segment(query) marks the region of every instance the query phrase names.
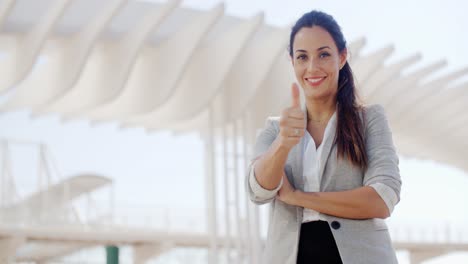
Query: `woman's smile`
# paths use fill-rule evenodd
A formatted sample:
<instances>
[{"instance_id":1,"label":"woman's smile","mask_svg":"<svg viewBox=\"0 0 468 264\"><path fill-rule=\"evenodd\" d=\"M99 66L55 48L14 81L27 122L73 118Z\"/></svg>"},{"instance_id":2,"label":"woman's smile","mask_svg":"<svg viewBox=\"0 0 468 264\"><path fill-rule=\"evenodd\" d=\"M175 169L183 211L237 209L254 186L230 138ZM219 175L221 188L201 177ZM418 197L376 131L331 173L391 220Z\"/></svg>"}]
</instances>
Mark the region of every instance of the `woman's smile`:
<instances>
[{"instance_id":1,"label":"woman's smile","mask_svg":"<svg viewBox=\"0 0 468 264\"><path fill-rule=\"evenodd\" d=\"M305 82L309 85L315 87L320 85L326 78L327 77L308 77L310 78L305 78Z\"/></svg>"}]
</instances>

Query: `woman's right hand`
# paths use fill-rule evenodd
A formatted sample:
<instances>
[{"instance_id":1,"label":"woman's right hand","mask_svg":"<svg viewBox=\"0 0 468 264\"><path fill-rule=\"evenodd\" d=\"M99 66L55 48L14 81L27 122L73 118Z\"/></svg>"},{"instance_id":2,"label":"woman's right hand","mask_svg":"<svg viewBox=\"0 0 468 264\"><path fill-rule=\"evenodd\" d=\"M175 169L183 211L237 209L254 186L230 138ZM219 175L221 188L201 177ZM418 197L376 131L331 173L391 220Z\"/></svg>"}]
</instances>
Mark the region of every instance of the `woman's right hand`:
<instances>
[{"instance_id":1,"label":"woman's right hand","mask_svg":"<svg viewBox=\"0 0 468 264\"><path fill-rule=\"evenodd\" d=\"M299 143L301 139L305 132L306 126L305 114L300 107L300 94L298 85L295 83L293 83L291 88L292 100L292 106L283 110L280 119L279 124L280 128L280 132L278 136L279 144L289 150Z\"/></svg>"}]
</instances>

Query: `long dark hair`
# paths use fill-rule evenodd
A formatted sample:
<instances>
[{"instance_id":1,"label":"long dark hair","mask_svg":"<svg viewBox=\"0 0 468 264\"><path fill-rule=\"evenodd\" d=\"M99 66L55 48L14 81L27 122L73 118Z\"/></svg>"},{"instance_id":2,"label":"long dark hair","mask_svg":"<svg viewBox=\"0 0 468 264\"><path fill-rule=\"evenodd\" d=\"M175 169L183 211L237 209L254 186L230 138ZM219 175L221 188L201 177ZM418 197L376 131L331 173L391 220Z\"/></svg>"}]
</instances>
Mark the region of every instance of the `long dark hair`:
<instances>
[{"instance_id":1,"label":"long dark hair","mask_svg":"<svg viewBox=\"0 0 468 264\"><path fill-rule=\"evenodd\" d=\"M337 102L337 127L335 137L335 142L338 148L338 157L345 158L349 160L353 164L363 169L367 169L368 159L365 147L364 130L364 126L363 121L360 116L363 108L357 101L357 97L353 74L348 62L339 70L338 89L336 98ZM292 58L293 50L294 37L299 30L304 27L309 27L318 26L326 30L332 37L340 53L346 49L346 41L343 35L340 27L333 17L323 12L314 10L303 15L295 24L292 28L290 36L289 49L289 53Z\"/></svg>"}]
</instances>

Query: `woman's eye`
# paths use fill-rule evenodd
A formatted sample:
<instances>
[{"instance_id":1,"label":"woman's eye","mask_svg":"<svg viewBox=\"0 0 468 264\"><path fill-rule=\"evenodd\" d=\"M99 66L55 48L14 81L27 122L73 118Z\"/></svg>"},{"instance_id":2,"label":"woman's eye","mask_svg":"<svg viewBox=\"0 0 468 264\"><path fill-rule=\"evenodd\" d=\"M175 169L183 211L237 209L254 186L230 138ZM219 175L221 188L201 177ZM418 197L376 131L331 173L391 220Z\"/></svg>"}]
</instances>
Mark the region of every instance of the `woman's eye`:
<instances>
[{"instance_id":1,"label":"woman's eye","mask_svg":"<svg viewBox=\"0 0 468 264\"><path fill-rule=\"evenodd\" d=\"M305 60L306 58L306 56L304 55L299 55L297 58L297 60Z\"/></svg>"},{"instance_id":2,"label":"woman's eye","mask_svg":"<svg viewBox=\"0 0 468 264\"><path fill-rule=\"evenodd\" d=\"M330 56L330 54L326 52L320 54L320 58L324 58Z\"/></svg>"}]
</instances>

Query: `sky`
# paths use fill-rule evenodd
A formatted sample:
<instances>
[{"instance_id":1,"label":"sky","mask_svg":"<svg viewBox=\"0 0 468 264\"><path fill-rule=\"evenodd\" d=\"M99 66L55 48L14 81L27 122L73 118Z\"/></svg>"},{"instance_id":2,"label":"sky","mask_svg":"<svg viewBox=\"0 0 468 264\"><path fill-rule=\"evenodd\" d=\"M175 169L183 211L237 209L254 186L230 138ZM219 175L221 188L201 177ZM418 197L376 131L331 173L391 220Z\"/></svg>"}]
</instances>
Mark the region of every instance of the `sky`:
<instances>
[{"instance_id":1,"label":"sky","mask_svg":"<svg viewBox=\"0 0 468 264\"><path fill-rule=\"evenodd\" d=\"M110 177L114 180L116 207L124 215L139 209L139 215L145 214L152 215L148 221L159 223L155 216L164 212L169 214L169 218L179 218L182 212L199 215L204 213L204 160L203 143L197 134L174 135L167 130L148 134L141 129L131 129L119 130L116 123L94 126L85 121L75 121L62 124L55 115L31 119L27 110L9 113L0 113L0 138L45 142L49 148L62 178L85 172L91 172ZM447 60L448 65L440 74L468 66L468 37L466 32L468 28L467 3L453 0L439 1L339 1L335 0L301 1L232 0L226 2L226 14L241 17L249 17L263 11L265 16L265 23L281 27L288 27L302 14L313 9L319 9L334 15L349 42L364 36L367 41L363 52L366 53L393 44L396 51L389 62L418 52L424 57L418 66L443 59ZM397 235L428 239L422 232L429 229L437 240L448 231L451 237L460 236L468 243L468 230L464 224L468 222L468 211L465 206L468 199L468 173L446 165L401 156L400 166L403 183L401 202L388 222ZM30 192L36 187L36 166L23 166L37 162L35 146L12 146L13 169L20 195ZM468 253L456 253L425 262L427 264L456 263L468 263ZM211 0L186 0L181 5L199 9L208 9L221 1ZM406 252L399 252L400 263L408 263ZM189 219L179 225L184 228L192 226L193 222Z\"/></svg>"}]
</instances>

